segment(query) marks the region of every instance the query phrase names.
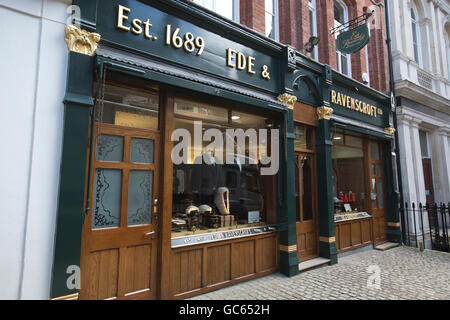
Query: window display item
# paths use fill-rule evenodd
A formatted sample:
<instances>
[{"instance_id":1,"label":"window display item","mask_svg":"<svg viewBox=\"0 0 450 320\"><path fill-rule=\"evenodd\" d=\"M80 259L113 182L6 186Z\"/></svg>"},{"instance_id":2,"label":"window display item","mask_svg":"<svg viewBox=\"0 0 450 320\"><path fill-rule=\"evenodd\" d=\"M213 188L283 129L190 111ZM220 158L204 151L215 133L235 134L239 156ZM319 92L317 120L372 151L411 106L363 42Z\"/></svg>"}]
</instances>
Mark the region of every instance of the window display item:
<instances>
[{"instance_id":1,"label":"window display item","mask_svg":"<svg viewBox=\"0 0 450 320\"><path fill-rule=\"evenodd\" d=\"M259 223L260 221L260 212L258 211L249 211L248 214L248 223Z\"/></svg>"},{"instance_id":2,"label":"window display item","mask_svg":"<svg viewBox=\"0 0 450 320\"><path fill-rule=\"evenodd\" d=\"M208 205L204 204L199 206L199 213L202 214L212 214L212 208Z\"/></svg>"},{"instance_id":3,"label":"window display item","mask_svg":"<svg viewBox=\"0 0 450 320\"><path fill-rule=\"evenodd\" d=\"M226 215L230 214L230 208L229 193L229 189L225 187L221 187L216 190L215 197L215 203L217 207L217 208L222 215Z\"/></svg>"},{"instance_id":4,"label":"window display item","mask_svg":"<svg viewBox=\"0 0 450 320\"><path fill-rule=\"evenodd\" d=\"M175 232L180 232L184 230L187 230L187 225L185 220L177 218L173 218L172 221L172 231Z\"/></svg>"},{"instance_id":5,"label":"window display item","mask_svg":"<svg viewBox=\"0 0 450 320\"><path fill-rule=\"evenodd\" d=\"M220 218L221 221L220 224L221 227L230 227L234 225L235 220L235 216L233 215L221 215Z\"/></svg>"},{"instance_id":6,"label":"window display item","mask_svg":"<svg viewBox=\"0 0 450 320\"><path fill-rule=\"evenodd\" d=\"M216 215L213 214L209 215L204 215L203 218L204 223L208 228L212 228L216 229L220 227L221 221L221 217L220 215Z\"/></svg>"},{"instance_id":7,"label":"window display item","mask_svg":"<svg viewBox=\"0 0 450 320\"><path fill-rule=\"evenodd\" d=\"M197 231L195 230L199 229L199 208L191 205L192 206L187 207L185 211L186 216L187 216L186 220L187 228L189 231Z\"/></svg>"}]
</instances>

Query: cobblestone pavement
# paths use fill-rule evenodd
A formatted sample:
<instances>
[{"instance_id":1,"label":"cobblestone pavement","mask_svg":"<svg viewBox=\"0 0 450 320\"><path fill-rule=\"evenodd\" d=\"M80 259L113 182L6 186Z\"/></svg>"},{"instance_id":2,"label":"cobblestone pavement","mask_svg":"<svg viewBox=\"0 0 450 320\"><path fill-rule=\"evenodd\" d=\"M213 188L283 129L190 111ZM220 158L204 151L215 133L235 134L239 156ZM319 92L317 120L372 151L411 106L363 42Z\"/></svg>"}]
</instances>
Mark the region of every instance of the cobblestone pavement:
<instances>
[{"instance_id":1,"label":"cobblestone pavement","mask_svg":"<svg viewBox=\"0 0 450 320\"><path fill-rule=\"evenodd\" d=\"M366 250L338 257L338 264L330 266L326 265L318 268L305 271L294 277L289 278L279 273L266 276L212 292L191 298L193 300L308 300L409 300L450 299L450 254L436 251L426 250L422 252L415 248L405 247L398 247L386 251ZM368 279L376 274L379 269L379 289L377 289L377 282Z\"/></svg>"}]
</instances>

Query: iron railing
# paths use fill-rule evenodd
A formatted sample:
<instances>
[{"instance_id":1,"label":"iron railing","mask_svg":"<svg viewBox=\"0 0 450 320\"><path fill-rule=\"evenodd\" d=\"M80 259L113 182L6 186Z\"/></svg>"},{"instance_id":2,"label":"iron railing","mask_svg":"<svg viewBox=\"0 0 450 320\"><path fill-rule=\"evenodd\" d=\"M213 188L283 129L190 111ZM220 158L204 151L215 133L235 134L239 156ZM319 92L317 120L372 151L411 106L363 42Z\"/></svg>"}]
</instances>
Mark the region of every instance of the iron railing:
<instances>
[{"instance_id":1,"label":"iron railing","mask_svg":"<svg viewBox=\"0 0 450 320\"><path fill-rule=\"evenodd\" d=\"M449 212L450 202L446 205L441 203L440 205L434 204L435 205L430 204L422 205L420 202L417 207L413 202L411 206L406 202L400 209L401 222L402 226L402 236L404 245L411 246L428 249L450 252L449 230L450 210Z\"/></svg>"}]
</instances>

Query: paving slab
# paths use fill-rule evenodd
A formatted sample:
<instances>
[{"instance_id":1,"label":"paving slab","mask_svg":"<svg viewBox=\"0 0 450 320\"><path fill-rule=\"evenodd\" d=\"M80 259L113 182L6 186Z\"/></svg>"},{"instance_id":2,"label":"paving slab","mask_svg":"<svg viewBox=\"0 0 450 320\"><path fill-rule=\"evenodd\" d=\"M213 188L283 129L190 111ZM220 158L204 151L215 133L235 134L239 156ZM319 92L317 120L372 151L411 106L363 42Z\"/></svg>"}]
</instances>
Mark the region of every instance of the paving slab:
<instances>
[{"instance_id":1,"label":"paving slab","mask_svg":"<svg viewBox=\"0 0 450 320\"><path fill-rule=\"evenodd\" d=\"M386 251L370 250L339 256L337 265L325 265L318 268L306 270L297 275L290 278L278 273L241 283L189 299L194 300L230 300L241 299L264 300L323 300L332 299L345 300L349 299L402 300L430 300L434 299L445 300L450 300L450 253L427 250L421 251L415 248L400 246Z\"/></svg>"}]
</instances>

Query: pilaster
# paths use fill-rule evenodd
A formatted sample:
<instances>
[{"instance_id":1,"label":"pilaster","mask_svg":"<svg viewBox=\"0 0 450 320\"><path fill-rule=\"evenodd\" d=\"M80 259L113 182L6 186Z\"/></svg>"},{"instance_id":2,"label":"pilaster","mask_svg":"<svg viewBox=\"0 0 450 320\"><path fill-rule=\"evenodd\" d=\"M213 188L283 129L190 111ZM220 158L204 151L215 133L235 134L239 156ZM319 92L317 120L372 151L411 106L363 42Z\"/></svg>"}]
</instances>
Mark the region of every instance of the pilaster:
<instances>
[{"instance_id":1,"label":"pilaster","mask_svg":"<svg viewBox=\"0 0 450 320\"><path fill-rule=\"evenodd\" d=\"M67 287L67 279L71 274L67 273L69 266L80 267L82 234L82 227L84 220L85 181L88 155L89 132L91 108L94 104L92 97L92 89L94 66L94 59L93 55L97 47L97 43L100 39L99 34L91 34L83 30L80 30L73 26L67 26L66 31L66 36L65 40L68 45L69 53L69 59L65 101L62 159L61 162L59 190L54 255L50 297L55 298L69 299L77 298L78 288Z\"/></svg>"},{"instance_id":2,"label":"pilaster","mask_svg":"<svg viewBox=\"0 0 450 320\"><path fill-rule=\"evenodd\" d=\"M299 272L298 266L299 262L297 254L296 221L295 182L295 166L294 161L295 157L294 150L294 132L293 113L294 105L297 100L295 96L286 93L278 97L279 101L285 103L288 107L285 113L284 125L282 127L283 133L280 137L280 165L281 185L278 186L281 188L282 199L279 199L281 209L277 217L277 222L285 227L279 232L279 244L280 272L288 276L296 276Z\"/></svg>"}]
</instances>

